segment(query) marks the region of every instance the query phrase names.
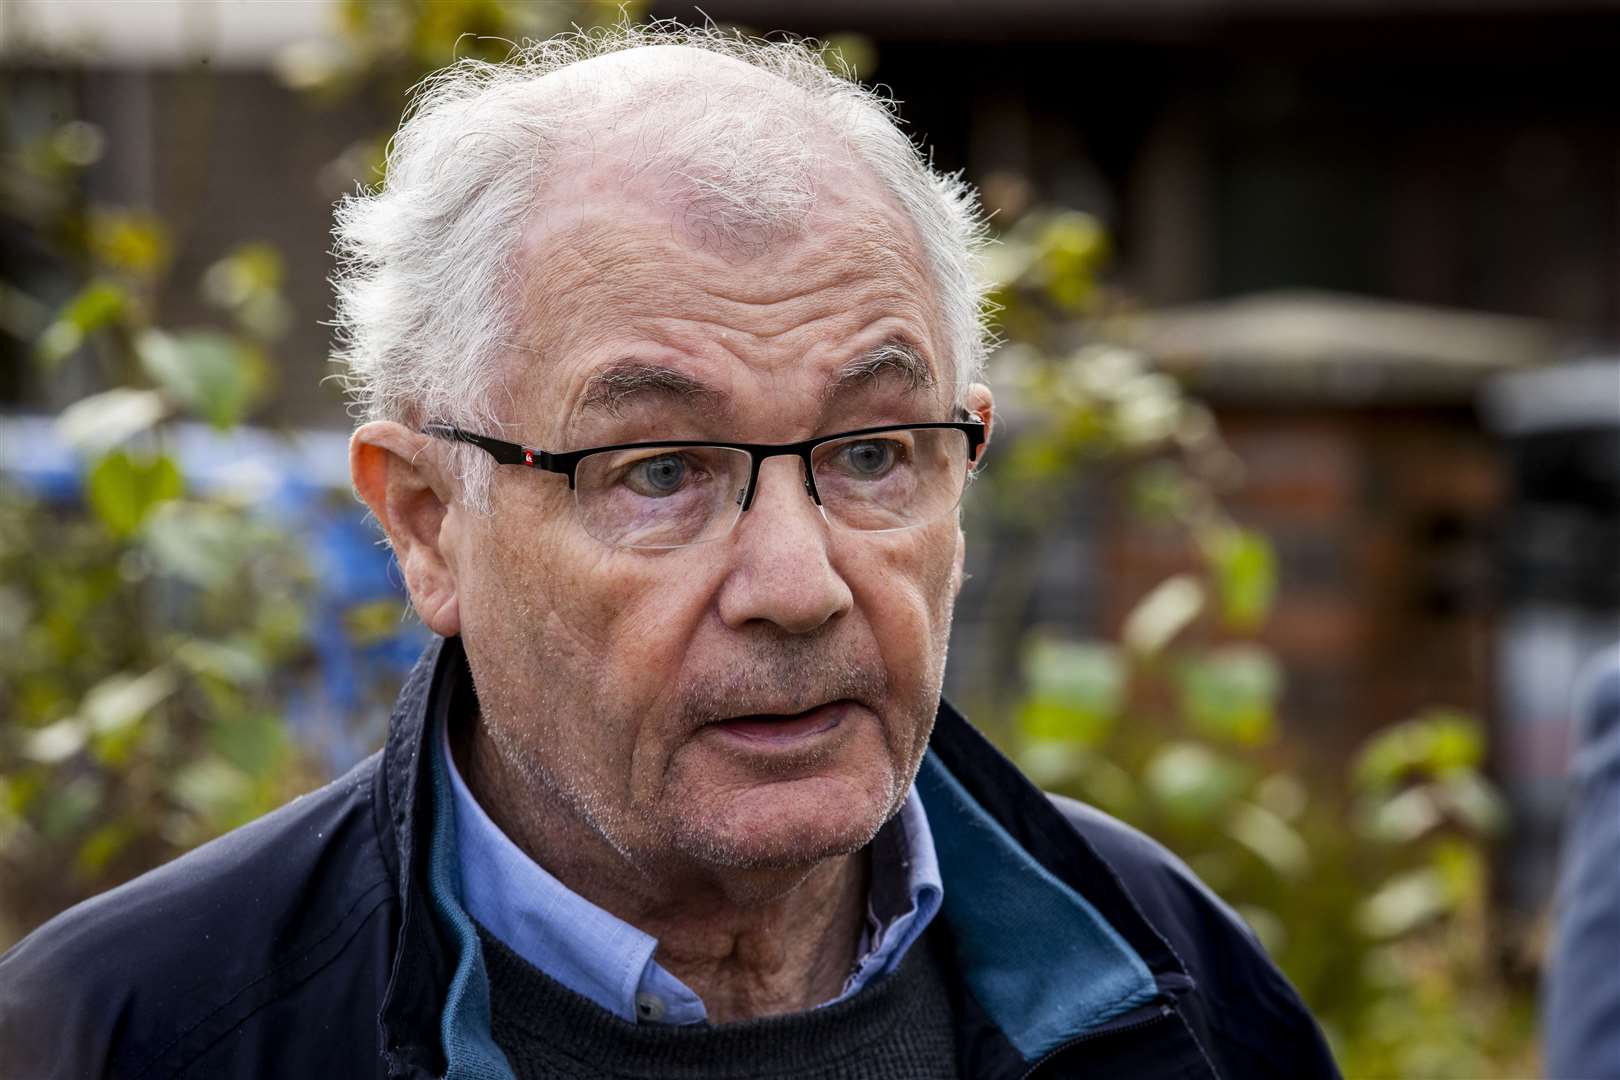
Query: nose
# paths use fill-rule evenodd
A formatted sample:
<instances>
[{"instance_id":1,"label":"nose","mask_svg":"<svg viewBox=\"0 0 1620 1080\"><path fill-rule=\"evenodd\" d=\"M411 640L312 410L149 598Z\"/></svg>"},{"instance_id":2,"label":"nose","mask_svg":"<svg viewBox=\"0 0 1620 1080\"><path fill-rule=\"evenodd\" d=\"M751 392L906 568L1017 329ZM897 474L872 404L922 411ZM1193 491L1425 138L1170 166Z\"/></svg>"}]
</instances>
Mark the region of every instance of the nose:
<instances>
[{"instance_id":1,"label":"nose","mask_svg":"<svg viewBox=\"0 0 1620 1080\"><path fill-rule=\"evenodd\" d=\"M732 564L719 596L720 615L727 626L738 630L751 623L769 623L789 633L808 633L848 611L853 603L852 591L830 558L829 525L805 489L802 464L793 458L781 457L763 461L752 505L741 516L730 537Z\"/></svg>"}]
</instances>

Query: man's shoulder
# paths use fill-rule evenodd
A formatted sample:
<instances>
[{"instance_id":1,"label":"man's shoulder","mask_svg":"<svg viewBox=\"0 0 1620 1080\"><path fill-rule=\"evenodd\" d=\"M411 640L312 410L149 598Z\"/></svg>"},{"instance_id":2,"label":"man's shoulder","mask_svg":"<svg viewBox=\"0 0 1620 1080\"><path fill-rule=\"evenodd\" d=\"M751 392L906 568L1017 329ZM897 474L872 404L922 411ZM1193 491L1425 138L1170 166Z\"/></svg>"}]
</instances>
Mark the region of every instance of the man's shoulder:
<instances>
[{"instance_id":1,"label":"man's shoulder","mask_svg":"<svg viewBox=\"0 0 1620 1080\"><path fill-rule=\"evenodd\" d=\"M1180 960L1204 1004L1201 1027L1207 1038L1207 1049L1228 1062L1242 1062L1255 1075L1271 1075L1258 1064L1279 1061L1318 1062L1321 1075L1333 1075L1330 1056L1304 1002L1265 951L1255 934L1237 912L1204 884L1184 862L1151 837L1093 807L1061 795L1047 795L1051 802L1117 875L1127 894Z\"/></svg>"},{"instance_id":2,"label":"man's shoulder","mask_svg":"<svg viewBox=\"0 0 1620 1080\"><path fill-rule=\"evenodd\" d=\"M1143 832L1086 803L1059 794L1047 793L1047 798L1118 874L1122 884L1155 926L1165 933L1172 929L1161 924L1167 916L1174 924L1187 924L1187 930L1238 934L1258 947L1258 941L1243 919L1223 900L1207 887L1181 859Z\"/></svg>"},{"instance_id":3,"label":"man's shoulder","mask_svg":"<svg viewBox=\"0 0 1620 1080\"><path fill-rule=\"evenodd\" d=\"M160 1062L193 1059L255 1012L302 991L356 940L395 896L394 879L383 851L374 804L375 756L343 777L124 885L77 905L36 930L0 959L0 1072L8 1076L166 1073Z\"/></svg>"}]
</instances>

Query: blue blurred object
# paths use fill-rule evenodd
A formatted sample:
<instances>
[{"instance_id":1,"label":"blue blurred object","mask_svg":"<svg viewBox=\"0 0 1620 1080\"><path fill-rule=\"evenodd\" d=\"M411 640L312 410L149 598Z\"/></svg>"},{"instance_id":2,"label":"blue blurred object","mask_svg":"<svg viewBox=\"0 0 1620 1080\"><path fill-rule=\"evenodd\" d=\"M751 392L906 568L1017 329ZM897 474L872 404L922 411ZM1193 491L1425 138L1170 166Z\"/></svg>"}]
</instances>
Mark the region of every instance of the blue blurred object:
<instances>
[{"instance_id":1,"label":"blue blurred object","mask_svg":"<svg viewBox=\"0 0 1620 1080\"><path fill-rule=\"evenodd\" d=\"M1546 982L1543 1021L1548 1076L1554 1080L1600 1080L1620 1077L1620 646L1595 657L1577 686L1576 704L1579 744L1571 769L1575 786L1563 847L1556 938Z\"/></svg>"},{"instance_id":2,"label":"blue blurred object","mask_svg":"<svg viewBox=\"0 0 1620 1080\"><path fill-rule=\"evenodd\" d=\"M1500 899L1523 917L1546 910L1558 872L1556 857L1569 799L1568 765L1576 742L1569 693L1587 659L1620 638L1620 448L1620 356L1596 356L1577 361L1535 367L1498 376L1485 386L1479 405L1492 431L1498 436L1512 480L1511 496L1498 523L1500 606L1496 644L1497 698L1492 736L1514 825L1503 860Z\"/></svg>"},{"instance_id":3,"label":"blue blurred object","mask_svg":"<svg viewBox=\"0 0 1620 1080\"><path fill-rule=\"evenodd\" d=\"M164 448L175 457L191 489L202 494L232 493L249 501L289 536L304 543L304 553L318 588L308 623L319 672L313 685L291 688L285 717L302 740L320 753L334 771L341 771L372 749L386 721L387 706L430 634L409 616L402 580L380 533L352 493L347 466L347 433L328 431L275 432L245 427L223 432L200 423L176 423L164 429ZM69 506L81 500L86 460L62 440L51 417L0 415L0 479L48 503ZM348 629L345 616L358 605L379 602L399 604L398 630L380 639L357 641Z\"/></svg>"}]
</instances>

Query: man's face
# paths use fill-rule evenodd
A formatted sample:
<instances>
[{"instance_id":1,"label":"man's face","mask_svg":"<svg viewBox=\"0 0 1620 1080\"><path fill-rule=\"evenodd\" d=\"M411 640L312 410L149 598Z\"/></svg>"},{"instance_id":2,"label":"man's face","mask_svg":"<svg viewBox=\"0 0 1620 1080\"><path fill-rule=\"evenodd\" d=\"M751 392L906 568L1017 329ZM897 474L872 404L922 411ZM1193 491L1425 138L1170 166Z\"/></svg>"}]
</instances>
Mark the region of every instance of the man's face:
<instances>
[{"instance_id":1,"label":"man's face","mask_svg":"<svg viewBox=\"0 0 1620 1080\"><path fill-rule=\"evenodd\" d=\"M518 468L498 468L491 516L452 510L442 534L489 741L538 803L563 809L640 867L673 859L700 868L800 866L862 847L899 805L924 752L938 700L962 552L955 516L899 533L859 533L831 527L806 493L798 460L780 456L764 462L754 503L726 538L672 551L615 549L583 532L564 477ZM953 374L941 353L935 300L910 228L871 182L847 177L825 183L806 230L753 250L700 244L678 206L624 188L618 179L584 172L548 194L519 251L524 328L514 346L504 437L554 451L664 438L779 443L874 425L951 420ZM922 382L893 367L849 378L848 366L888 342L911 346L932 371ZM644 377L626 385L605 377L629 364ZM988 421L989 393L978 387L969 404ZM647 367L674 373L648 380Z\"/></svg>"}]
</instances>

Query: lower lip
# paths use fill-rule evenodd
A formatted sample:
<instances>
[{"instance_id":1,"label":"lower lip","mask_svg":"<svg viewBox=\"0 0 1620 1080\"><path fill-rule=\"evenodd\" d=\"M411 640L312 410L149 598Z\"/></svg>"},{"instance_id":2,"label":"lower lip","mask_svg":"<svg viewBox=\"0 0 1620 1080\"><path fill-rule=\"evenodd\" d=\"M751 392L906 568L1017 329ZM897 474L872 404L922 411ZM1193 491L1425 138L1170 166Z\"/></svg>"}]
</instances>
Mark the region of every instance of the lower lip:
<instances>
[{"instance_id":1,"label":"lower lip","mask_svg":"<svg viewBox=\"0 0 1620 1080\"><path fill-rule=\"evenodd\" d=\"M842 722L848 707L847 702L833 702L793 716L767 720L743 718L711 724L708 729L756 747L785 747L804 742L834 729Z\"/></svg>"}]
</instances>

